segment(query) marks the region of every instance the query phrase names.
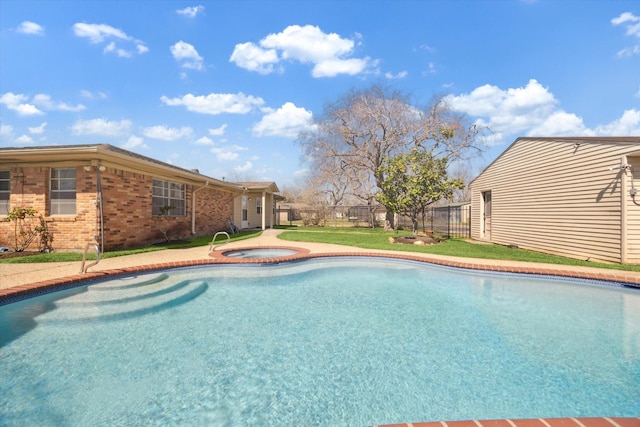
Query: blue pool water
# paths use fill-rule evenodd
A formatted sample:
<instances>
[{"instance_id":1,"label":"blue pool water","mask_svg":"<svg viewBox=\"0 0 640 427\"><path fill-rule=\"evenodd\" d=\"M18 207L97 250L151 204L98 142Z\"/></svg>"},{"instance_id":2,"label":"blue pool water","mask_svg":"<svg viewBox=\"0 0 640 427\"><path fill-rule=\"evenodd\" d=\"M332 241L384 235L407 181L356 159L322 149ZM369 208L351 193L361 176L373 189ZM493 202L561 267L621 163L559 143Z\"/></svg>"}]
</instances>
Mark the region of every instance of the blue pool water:
<instances>
[{"instance_id":1,"label":"blue pool water","mask_svg":"<svg viewBox=\"0 0 640 427\"><path fill-rule=\"evenodd\" d=\"M291 425L360 426L384 423L437 420L590 416L638 416L640 405L640 290L525 276L465 272L410 262L380 259L338 258L263 266L220 266L181 269L118 279L46 295L0 307L0 425L127 425Z\"/></svg>"}]
</instances>

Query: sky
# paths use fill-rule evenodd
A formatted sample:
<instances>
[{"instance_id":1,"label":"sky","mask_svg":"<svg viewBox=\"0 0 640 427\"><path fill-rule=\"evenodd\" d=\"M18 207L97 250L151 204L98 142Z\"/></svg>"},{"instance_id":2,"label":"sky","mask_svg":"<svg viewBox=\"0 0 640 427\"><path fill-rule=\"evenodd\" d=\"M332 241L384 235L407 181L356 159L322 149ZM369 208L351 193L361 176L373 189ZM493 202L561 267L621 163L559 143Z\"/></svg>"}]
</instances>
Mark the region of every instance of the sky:
<instances>
[{"instance_id":1,"label":"sky","mask_svg":"<svg viewBox=\"0 0 640 427\"><path fill-rule=\"evenodd\" d=\"M272 1L226 0L206 1L132 0L124 1L0 0L0 148L105 143L216 178L231 181L275 181L281 189L300 186L309 170L296 139L300 131L311 130L326 105L353 91L381 83L410 95L413 105L426 107L436 97L445 97L450 107L486 130L478 140L483 152L468 165L476 175L520 136L640 136L640 0L346 0L338 1L290 0Z\"/></svg>"}]
</instances>

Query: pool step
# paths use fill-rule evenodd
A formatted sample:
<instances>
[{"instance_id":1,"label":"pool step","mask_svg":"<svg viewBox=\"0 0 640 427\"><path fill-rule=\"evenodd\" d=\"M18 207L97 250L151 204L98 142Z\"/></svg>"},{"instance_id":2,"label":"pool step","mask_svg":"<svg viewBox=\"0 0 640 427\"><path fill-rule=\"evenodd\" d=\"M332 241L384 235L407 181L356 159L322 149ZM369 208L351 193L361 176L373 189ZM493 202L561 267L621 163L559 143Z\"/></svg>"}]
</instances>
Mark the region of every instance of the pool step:
<instances>
[{"instance_id":1,"label":"pool step","mask_svg":"<svg viewBox=\"0 0 640 427\"><path fill-rule=\"evenodd\" d=\"M37 317L37 322L88 322L121 320L153 313L181 305L194 299L206 291L208 285L202 281L174 281L164 273L150 279L139 282L125 283L121 280L104 284L99 284L88 287L87 291L55 302L56 309L47 312Z\"/></svg>"}]
</instances>

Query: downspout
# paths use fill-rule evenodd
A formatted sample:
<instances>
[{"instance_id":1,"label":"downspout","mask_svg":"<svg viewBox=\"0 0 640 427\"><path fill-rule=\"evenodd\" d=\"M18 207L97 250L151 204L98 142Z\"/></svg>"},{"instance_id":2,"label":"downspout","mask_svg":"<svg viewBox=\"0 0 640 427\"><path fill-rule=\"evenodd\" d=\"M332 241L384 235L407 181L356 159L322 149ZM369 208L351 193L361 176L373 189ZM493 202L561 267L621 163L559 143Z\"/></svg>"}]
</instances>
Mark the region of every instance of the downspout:
<instances>
[{"instance_id":1,"label":"downspout","mask_svg":"<svg viewBox=\"0 0 640 427\"><path fill-rule=\"evenodd\" d=\"M191 224L192 228L191 232L193 236L194 235L196 234L195 224L196 225L195 215L196 213L196 192L208 186L209 185L209 181L205 181L205 184L202 186L193 190L192 195L192 217Z\"/></svg>"},{"instance_id":2,"label":"downspout","mask_svg":"<svg viewBox=\"0 0 640 427\"><path fill-rule=\"evenodd\" d=\"M628 255L627 250L628 243L627 238L628 229L627 225L628 221L627 216L627 185L627 171L630 170L630 166L626 162L626 158L624 155L621 159L621 169L620 173L621 179L621 186L620 190L621 194L621 213L620 234L621 232L620 241L620 262L623 264L627 262Z\"/></svg>"},{"instance_id":3,"label":"downspout","mask_svg":"<svg viewBox=\"0 0 640 427\"><path fill-rule=\"evenodd\" d=\"M266 219L266 193L267 192L263 191L261 196L262 202L262 210L261 214L262 228L263 232L266 228L266 223L265 225Z\"/></svg>"},{"instance_id":4,"label":"downspout","mask_svg":"<svg viewBox=\"0 0 640 427\"><path fill-rule=\"evenodd\" d=\"M97 202L99 207L100 227L100 238L101 236L100 252L103 253L104 251L104 218L103 203L103 199L101 183L100 169L105 167L98 164L95 166L96 172L97 190L98 200Z\"/></svg>"}]
</instances>

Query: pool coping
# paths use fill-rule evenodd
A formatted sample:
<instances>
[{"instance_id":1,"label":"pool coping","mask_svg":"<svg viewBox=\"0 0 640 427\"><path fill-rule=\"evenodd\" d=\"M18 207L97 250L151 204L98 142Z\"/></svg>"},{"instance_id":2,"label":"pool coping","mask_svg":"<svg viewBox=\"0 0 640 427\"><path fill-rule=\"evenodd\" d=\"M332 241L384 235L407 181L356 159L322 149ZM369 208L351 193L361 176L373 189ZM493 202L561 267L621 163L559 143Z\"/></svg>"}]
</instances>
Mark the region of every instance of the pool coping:
<instances>
[{"instance_id":1,"label":"pool coping","mask_svg":"<svg viewBox=\"0 0 640 427\"><path fill-rule=\"evenodd\" d=\"M477 420L449 421L405 423L379 425L376 427L640 427L640 418L622 417L583 417L577 418L548 418L526 419Z\"/></svg>"},{"instance_id":2,"label":"pool coping","mask_svg":"<svg viewBox=\"0 0 640 427\"><path fill-rule=\"evenodd\" d=\"M560 267L554 267L494 265L487 263L460 261L419 256L406 253L388 253L355 251L351 252L338 252L310 253L309 249L299 247L274 245L269 248L286 249L295 249L298 253L291 255L269 258L239 258L227 257L223 255L224 251L214 251L209 254L210 259L197 259L185 261L166 262L92 272L45 280L4 289L0 289L0 305L7 304L21 299L78 285L83 282L88 282L113 276L118 276L171 268L211 265L240 264L275 264L306 259L340 257L369 257L399 259L469 270L544 276L553 277L583 279L601 282L607 282L640 289L640 277L630 277L619 270L603 271L588 271L564 270ZM232 249L264 249L264 246L247 246Z\"/></svg>"}]
</instances>

